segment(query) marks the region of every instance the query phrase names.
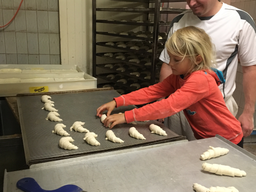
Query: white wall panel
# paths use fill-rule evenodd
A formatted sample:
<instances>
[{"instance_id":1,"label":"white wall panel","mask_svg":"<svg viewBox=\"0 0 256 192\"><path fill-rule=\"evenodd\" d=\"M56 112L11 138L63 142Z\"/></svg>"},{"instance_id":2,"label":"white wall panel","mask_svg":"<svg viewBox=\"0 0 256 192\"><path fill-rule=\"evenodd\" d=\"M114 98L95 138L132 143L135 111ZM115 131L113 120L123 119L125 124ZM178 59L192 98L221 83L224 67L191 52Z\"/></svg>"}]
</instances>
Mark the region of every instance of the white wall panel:
<instances>
[{"instance_id":1,"label":"white wall panel","mask_svg":"<svg viewBox=\"0 0 256 192\"><path fill-rule=\"evenodd\" d=\"M60 25L61 53L61 63L64 65L78 65L87 73L91 74L92 52L91 46L92 44L91 35L92 37L91 31L92 33L91 24L92 20L91 11L92 7L91 6L91 1L87 0L72 0L74 1L66 0L60 0L59 3Z\"/></svg>"}]
</instances>

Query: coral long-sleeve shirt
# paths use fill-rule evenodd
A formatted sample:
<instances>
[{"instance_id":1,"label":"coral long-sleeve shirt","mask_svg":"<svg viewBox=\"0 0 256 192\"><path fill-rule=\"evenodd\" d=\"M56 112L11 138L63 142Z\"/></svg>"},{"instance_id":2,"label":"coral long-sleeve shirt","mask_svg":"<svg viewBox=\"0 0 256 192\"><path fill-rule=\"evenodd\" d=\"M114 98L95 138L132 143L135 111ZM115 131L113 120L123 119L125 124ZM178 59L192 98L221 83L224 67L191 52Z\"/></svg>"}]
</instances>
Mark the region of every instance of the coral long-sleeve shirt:
<instances>
[{"instance_id":1,"label":"coral long-sleeve shirt","mask_svg":"<svg viewBox=\"0 0 256 192\"><path fill-rule=\"evenodd\" d=\"M117 106L139 105L143 104L150 103L142 107L127 111L125 113L126 122L129 123L135 121L140 121L161 119L172 115L184 109L184 113L197 139L213 137L217 134L227 139L236 144L240 142L243 136L240 123L231 113L226 106L222 95L218 87L220 80L214 71L197 71L184 78L176 75L171 75L161 82L151 86L130 93L113 99L115 99ZM159 101L155 101L158 99L168 97Z\"/></svg>"}]
</instances>

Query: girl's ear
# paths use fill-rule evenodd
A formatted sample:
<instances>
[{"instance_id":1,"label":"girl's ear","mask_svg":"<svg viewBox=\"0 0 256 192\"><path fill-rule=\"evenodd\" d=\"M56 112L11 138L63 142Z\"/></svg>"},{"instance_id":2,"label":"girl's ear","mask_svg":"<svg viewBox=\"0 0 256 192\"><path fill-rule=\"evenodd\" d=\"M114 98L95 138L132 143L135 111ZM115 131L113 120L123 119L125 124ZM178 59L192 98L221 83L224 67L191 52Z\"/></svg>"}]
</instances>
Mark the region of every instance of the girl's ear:
<instances>
[{"instance_id":1,"label":"girl's ear","mask_svg":"<svg viewBox=\"0 0 256 192\"><path fill-rule=\"evenodd\" d=\"M203 60L201 56L202 55L197 55L196 58L196 64L195 62L196 65L200 64Z\"/></svg>"}]
</instances>

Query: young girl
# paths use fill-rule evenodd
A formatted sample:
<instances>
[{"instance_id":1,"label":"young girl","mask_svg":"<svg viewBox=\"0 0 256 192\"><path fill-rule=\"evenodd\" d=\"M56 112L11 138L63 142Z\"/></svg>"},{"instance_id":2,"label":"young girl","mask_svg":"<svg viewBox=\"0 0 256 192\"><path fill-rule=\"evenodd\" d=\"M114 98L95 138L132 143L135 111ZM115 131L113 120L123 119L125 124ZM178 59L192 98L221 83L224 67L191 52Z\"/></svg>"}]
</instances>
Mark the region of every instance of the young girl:
<instances>
[{"instance_id":1,"label":"young girl","mask_svg":"<svg viewBox=\"0 0 256 192\"><path fill-rule=\"evenodd\" d=\"M236 144L242 140L243 136L242 130L239 122L226 107L223 97L217 86L223 82L223 77L221 72L211 68L213 57L213 46L209 36L201 29L191 26L189 26L178 30L170 37L166 44L167 51L170 57L170 61L169 65L172 70L172 74L163 81L154 85L144 88L116 98L112 101L101 106L97 110L97 116L101 116L103 111L107 110L107 117L104 122L105 127L111 124L110 128L122 123L129 123L135 121L140 121L162 119L183 110L187 119L190 124L196 139L213 137L217 134ZM126 112L122 114L115 114L111 115L112 110L116 107L132 105L139 105L149 103L155 101L156 102ZM166 98L159 101L156 101L161 98Z\"/></svg>"}]
</instances>

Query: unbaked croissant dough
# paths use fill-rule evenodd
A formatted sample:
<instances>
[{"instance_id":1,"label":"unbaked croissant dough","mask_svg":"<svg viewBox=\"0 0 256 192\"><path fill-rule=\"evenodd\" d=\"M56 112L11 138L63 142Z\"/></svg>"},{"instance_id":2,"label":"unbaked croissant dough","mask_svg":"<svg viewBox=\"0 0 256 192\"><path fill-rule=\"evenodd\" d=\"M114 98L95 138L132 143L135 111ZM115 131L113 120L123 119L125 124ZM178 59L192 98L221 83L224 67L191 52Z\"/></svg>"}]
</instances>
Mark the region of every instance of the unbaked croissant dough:
<instances>
[{"instance_id":1,"label":"unbaked croissant dough","mask_svg":"<svg viewBox=\"0 0 256 192\"><path fill-rule=\"evenodd\" d=\"M135 127L131 127L129 130L129 135L134 138L142 140L146 140L146 139L142 134L137 131Z\"/></svg>"},{"instance_id":2,"label":"unbaked croissant dough","mask_svg":"<svg viewBox=\"0 0 256 192\"><path fill-rule=\"evenodd\" d=\"M96 138L98 135L93 132L87 132L85 135L84 140L89 144L95 146L99 146L100 144L96 139Z\"/></svg>"},{"instance_id":3,"label":"unbaked croissant dough","mask_svg":"<svg viewBox=\"0 0 256 192\"><path fill-rule=\"evenodd\" d=\"M46 103L50 102L48 103L55 103L51 100L51 96L47 95L42 95L41 100L42 102Z\"/></svg>"},{"instance_id":4,"label":"unbaked croissant dough","mask_svg":"<svg viewBox=\"0 0 256 192\"><path fill-rule=\"evenodd\" d=\"M59 141L59 145L61 148L69 150L77 149L79 148L71 143L71 142L75 142L74 141L72 137L62 137Z\"/></svg>"},{"instance_id":5,"label":"unbaked croissant dough","mask_svg":"<svg viewBox=\"0 0 256 192\"><path fill-rule=\"evenodd\" d=\"M218 175L225 175L235 177L233 176L243 177L241 176L246 176L246 172L242 170L228 166L219 164L210 164L205 162L205 163L202 164L202 166L203 170L211 173L214 173Z\"/></svg>"},{"instance_id":6,"label":"unbaked croissant dough","mask_svg":"<svg viewBox=\"0 0 256 192\"><path fill-rule=\"evenodd\" d=\"M151 131L151 133L153 133L163 136L167 136L167 133L159 126L154 124L150 124L149 128Z\"/></svg>"},{"instance_id":7,"label":"unbaked croissant dough","mask_svg":"<svg viewBox=\"0 0 256 192\"><path fill-rule=\"evenodd\" d=\"M222 187L216 186L218 187L213 187L207 188L197 183L194 183L193 186L193 190L194 188L195 192L240 192L234 187Z\"/></svg>"},{"instance_id":8,"label":"unbaked croissant dough","mask_svg":"<svg viewBox=\"0 0 256 192\"><path fill-rule=\"evenodd\" d=\"M59 122L64 121L58 117L60 116L59 113L55 112L49 112L46 119L47 120Z\"/></svg>"},{"instance_id":9,"label":"unbaked croissant dough","mask_svg":"<svg viewBox=\"0 0 256 192\"><path fill-rule=\"evenodd\" d=\"M226 154L230 151L228 149L219 147L213 148L215 147L209 146L210 149L209 149L200 156L201 161L202 160L205 160L221 156Z\"/></svg>"},{"instance_id":10,"label":"unbaked croissant dough","mask_svg":"<svg viewBox=\"0 0 256 192\"><path fill-rule=\"evenodd\" d=\"M86 133L90 131L82 126L86 123L85 122L77 121L76 120L70 128L70 131L74 130L74 131L82 133Z\"/></svg>"},{"instance_id":11,"label":"unbaked croissant dough","mask_svg":"<svg viewBox=\"0 0 256 192\"><path fill-rule=\"evenodd\" d=\"M123 143L125 142L121 139L117 137L116 136L112 130L108 130L106 133L106 140L113 141L111 142L118 143Z\"/></svg>"},{"instance_id":12,"label":"unbaked croissant dough","mask_svg":"<svg viewBox=\"0 0 256 192\"><path fill-rule=\"evenodd\" d=\"M45 106L41 109L44 109L51 112L57 112L58 110L53 107L55 105L52 103L47 102L43 105Z\"/></svg>"},{"instance_id":13,"label":"unbaked croissant dough","mask_svg":"<svg viewBox=\"0 0 256 192\"><path fill-rule=\"evenodd\" d=\"M64 130L64 128L67 126L62 123L57 123L59 124L56 124L53 131L51 132L54 133L55 133L62 136L66 136L71 135L69 133Z\"/></svg>"},{"instance_id":14,"label":"unbaked croissant dough","mask_svg":"<svg viewBox=\"0 0 256 192\"><path fill-rule=\"evenodd\" d=\"M101 122L104 123L105 118L106 120L107 115L106 114L102 114L101 118Z\"/></svg>"},{"instance_id":15,"label":"unbaked croissant dough","mask_svg":"<svg viewBox=\"0 0 256 192\"><path fill-rule=\"evenodd\" d=\"M194 183L193 186L194 191L197 192L207 192L209 189L197 183Z\"/></svg>"},{"instance_id":16,"label":"unbaked croissant dough","mask_svg":"<svg viewBox=\"0 0 256 192\"><path fill-rule=\"evenodd\" d=\"M101 118L101 122L104 123L104 121L107 117L107 115L106 114L102 114ZM111 122L108 126L109 128L111 126Z\"/></svg>"}]
</instances>

